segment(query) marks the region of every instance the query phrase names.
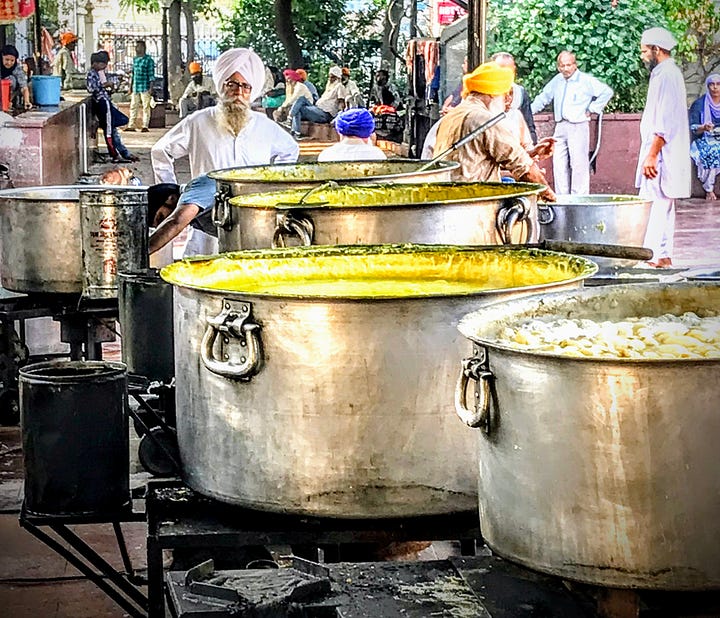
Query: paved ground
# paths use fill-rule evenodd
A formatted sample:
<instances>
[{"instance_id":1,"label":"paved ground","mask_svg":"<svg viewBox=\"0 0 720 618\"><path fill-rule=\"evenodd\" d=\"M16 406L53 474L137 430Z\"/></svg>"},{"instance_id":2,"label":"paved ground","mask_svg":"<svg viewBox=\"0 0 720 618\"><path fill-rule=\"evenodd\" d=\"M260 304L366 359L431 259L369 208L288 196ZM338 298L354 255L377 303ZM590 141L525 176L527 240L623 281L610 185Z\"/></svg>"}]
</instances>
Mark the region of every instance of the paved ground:
<instances>
[{"instance_id":1,"label":"paved ground","mask_svg":"<svg viewBox=\"0 0 720 618\"><path fill-rule=\"evenodd\" d=\"M17 515L22 495L22 468L18 428L0 428L0 617L25 618L85 618L118 617L126 615L92 585L78 576L77 572L65 561L18 526ZM706 265L720 265L720 203L701 200L685 200L678 205L676 240L676 266L687 267ZM148 133L122 133L123 139L132 152L140 156L140 162L129 165L145 184L153 182L148 150L164 131L154 128ZM112 531L106 526L85 526L76 531L94 545L112 563L120 566ZM145 528L143 524L126 524L124 528L134 566L144 567ZM430 558L441 557L453 548L437 544L424 554ZM309 157L319 150L320 143L302 142L302 152ZM181 161L179 168L181 183L189 180L187 164ZM114 166L110 165L93 165L91 174L99 174ZM116 358L119 352L117 345L107 346L106 354Z\"/></svg>"}]
</instances>

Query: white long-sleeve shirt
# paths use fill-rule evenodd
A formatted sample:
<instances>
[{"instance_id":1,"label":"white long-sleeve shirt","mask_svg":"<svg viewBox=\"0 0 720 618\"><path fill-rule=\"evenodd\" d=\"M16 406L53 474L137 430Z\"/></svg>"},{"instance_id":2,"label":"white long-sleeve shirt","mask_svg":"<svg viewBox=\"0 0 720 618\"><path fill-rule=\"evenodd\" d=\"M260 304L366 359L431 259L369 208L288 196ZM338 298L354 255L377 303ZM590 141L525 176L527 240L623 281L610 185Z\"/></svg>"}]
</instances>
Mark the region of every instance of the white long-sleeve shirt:
<instances>
[{"instance_id":1,"label":"white long-sleeve shirt","mask_svg":"<svg viewBox=\"0 0 720 618\"><path fill-rule=\"evenodd\" d=\"M682 73L672 58L668 58L656 66L651 73L650 77L646 103L640 124L641 144L636 175L636 187L643 189L643 185L648 181L643 175L642 170L644 161L648 154L655 135L662 137L665 142L658 157L658 176L662 193L669 198L685 198L690 196L691 188L691 168L689 154L690 140L689 124L686 103L686 92L684 79Z\"/></svg>"},{"instance_id":2,"label":"white long-sleeve shirt","mask_svg":"<svg viewBox=\"0 0 720 618\"><path fill-rule=\"evenodd\" d=\"M212 96L216 96L214 83L211 77L207 76L203 76L202 81L199 85L192 79L187 85L180 99L181 100L195 97L202 92L209 92Z\"/></svg>"},{"instance_id":3,"label":"white long-sleeve shirt","mask_svg":"<svg viewBox=\"0 0 720 618\"><path fill-rule=\"evenodd\" d=\"M196 112L182 120L156 142L151 151L151 157L156 183L177 183L174 167L174 160L188 155L192 178L220 169L274 163L296 162L299 154L298 144L287 132L265 115L257 112L250 112L250 120L237 137L217 125L216 116L219 111L218 107L209 107Z\"/></svg>"},{"instance_id":4,"label":"white long-sleeve shirt","mask_svg":"<svg viewBox=\"0 0 720 618\"><path fill-rule=\"evenodd\" d=\"M560 72L549 82L531 104L531 111L536 114L552 102L553 104L555 122L566 120L573 123L588 122L587 113L601 113L613 94L613 90L598 79L589 74L577 70L566 80Z\"/></svg>"}]
</instances>

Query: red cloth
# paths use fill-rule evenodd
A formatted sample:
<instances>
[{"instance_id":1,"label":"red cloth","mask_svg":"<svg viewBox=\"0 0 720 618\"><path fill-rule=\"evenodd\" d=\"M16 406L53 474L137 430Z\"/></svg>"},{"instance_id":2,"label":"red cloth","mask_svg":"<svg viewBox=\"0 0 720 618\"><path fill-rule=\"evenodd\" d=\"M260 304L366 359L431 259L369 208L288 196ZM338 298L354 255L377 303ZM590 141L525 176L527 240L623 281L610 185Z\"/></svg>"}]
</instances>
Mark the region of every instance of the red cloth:
<instances>
[{"instance_id":1,"label":"red cloth","mask_svg":"<svg viewBox=\"0 0 720 618\"><path fill-rule=\"evenodd\" d=\"M25 19L32 15L35 11L35 0L0 0L0 25L12 24Z\"/></svg>"}]
</instances>

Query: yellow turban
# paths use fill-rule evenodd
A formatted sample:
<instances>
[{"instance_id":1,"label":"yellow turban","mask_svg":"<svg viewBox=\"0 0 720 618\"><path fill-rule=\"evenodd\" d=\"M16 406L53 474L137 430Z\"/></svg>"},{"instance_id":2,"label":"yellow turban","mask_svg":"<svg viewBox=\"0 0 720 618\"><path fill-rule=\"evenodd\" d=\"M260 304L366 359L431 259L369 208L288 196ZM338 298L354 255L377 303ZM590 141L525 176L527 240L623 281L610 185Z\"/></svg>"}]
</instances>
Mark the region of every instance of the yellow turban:
<instances>
[{"instance_id":1,"label":"yellow turban","mask_svg":"<svg viewBox=\"0 0 720 618\"><path fill-rule=\"evenodd\" d=\"M505 94L511 90L514 79L514 72L512 68L500 66L494 62L486 62L477 67L473 72L466 74L463 78L463 87L462 96L464 97L471 92L475 92L494 96Z\"/></svg>"}]
</instances>

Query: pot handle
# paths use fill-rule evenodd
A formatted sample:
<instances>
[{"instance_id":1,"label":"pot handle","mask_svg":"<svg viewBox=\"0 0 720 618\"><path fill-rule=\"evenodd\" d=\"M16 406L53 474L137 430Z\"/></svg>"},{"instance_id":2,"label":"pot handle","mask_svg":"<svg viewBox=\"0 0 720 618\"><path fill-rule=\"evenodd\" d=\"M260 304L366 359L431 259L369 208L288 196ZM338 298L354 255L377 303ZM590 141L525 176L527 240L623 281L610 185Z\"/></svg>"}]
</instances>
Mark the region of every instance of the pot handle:
<instances>
[{"instance_id":1,"label":"pot handle","mask_svg":"<svg viewBox=\"0 0 720 618\"><path fill-rule=\"evenodd\" d=\"M548 225L554 221L555 217L555 212L551 204L545 203L538 203L538 222L542 225Z\"/></svg>"},{"instance_id":2,"label":"pot handle","mask_svg":"<svg viewBox=\"0 0 720 618\"><path fill-rule=\"evenodd\" d=\"M483 369L481 361L475 357L463 359L461 372L455 390L455 409L457 414L464 423L472 428L482 427L487 434L489 430L490 389L489 382L493 376L492 372ZM475 396L476 400L474 410L470 410L467 406L466 393L470 378L476 382Z\"/></svg>"},{"instance_id":3,"label":"pot handle","mask_svg":"<svg viewBox=\"0 0 720 618\"><path fill-rule=\"evenodd\" d=\"M230 190L228 185L220 185L215 194L215 202L212 211L212 218L214 225L218 228L222 228L226 230L230 230L234 227L231 218L231 212L229 202Z\"/></svg>"},{"instance_id":4,"label":"pot handle","mask_svg":"<svg viewBox=\"0 0 720 618\"><path fill-rule=\"evenodd\" d=\"M313 242L314 232L314 224L312 220L309 216L303 215L298 216L291 211L289 212L278 213L276 220L276 226L271 244L272 248L286 247L286 237L290 237L294 236L299 238L302 246L311 246Z\"/></svg>"},{"instance_id":5,"label":"pot handle","mask_svg":"<svg viewBox=\"0 0 720 618\"><path fill-rule=\"evenodd\" d=\"M201 358L206 368L213 373L229 379L248 380L259 371L261 362L261 350L260 325L251 320L251 303L233 301L224 299L222 312L214 317L207 317L207 326L200 345ZM230 362L227 354L223 354L224 359L217 359L214 352L215 343L219 333L224 333L224 342L229 343L230 336L239 340L242 346L247 348L239 363Z\"/></svg>"},{"instance_id":6,"label":"pot handle","mask_svg":"<svg viewBox=\"0 0 720 618\"><path fill-rule=\"evenodd\" d=\"M502 243L507 245L512 243L512 231L514 226L519 222L523 222L527 220L530 209L529 201L524 197L510 199L508 204L502 206L498 211L496 217L496 227Z\"/></svg>"}]
</instances>

